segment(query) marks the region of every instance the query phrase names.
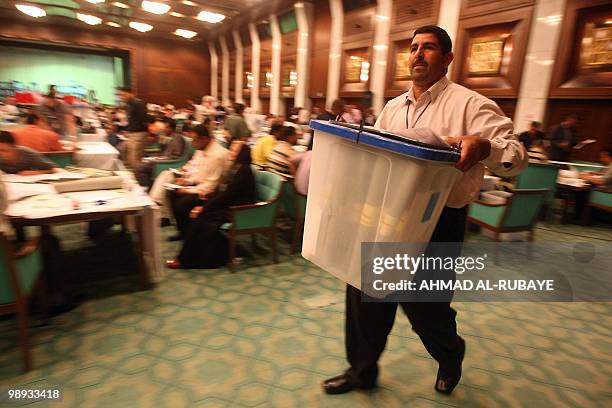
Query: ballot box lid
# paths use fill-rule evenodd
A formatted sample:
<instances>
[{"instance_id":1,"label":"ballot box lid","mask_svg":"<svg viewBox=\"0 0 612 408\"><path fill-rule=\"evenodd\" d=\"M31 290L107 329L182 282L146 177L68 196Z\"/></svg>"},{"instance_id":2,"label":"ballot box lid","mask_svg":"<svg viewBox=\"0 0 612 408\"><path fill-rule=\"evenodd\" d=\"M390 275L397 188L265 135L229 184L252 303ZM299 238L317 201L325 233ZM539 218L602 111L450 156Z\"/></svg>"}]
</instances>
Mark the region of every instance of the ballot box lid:
<instances>
[{"instance_id":1,"label":"ballot box lid","mask_svg":"<svg viewBox=\"0 0 612 408\"><path fill-rule=\"evenodd\" d=\"M389 151L406 156L431 161L456 163L460 158L460 153L455 150L442 149L428 145L422 142L411 140L389 132L377 132L378 134L372 133L373 131L367 130L359 131L356 126L352 128L319 120L311 120L309 125L312 130L320 131L358 143Z\"/></svg>"}]
</instances>

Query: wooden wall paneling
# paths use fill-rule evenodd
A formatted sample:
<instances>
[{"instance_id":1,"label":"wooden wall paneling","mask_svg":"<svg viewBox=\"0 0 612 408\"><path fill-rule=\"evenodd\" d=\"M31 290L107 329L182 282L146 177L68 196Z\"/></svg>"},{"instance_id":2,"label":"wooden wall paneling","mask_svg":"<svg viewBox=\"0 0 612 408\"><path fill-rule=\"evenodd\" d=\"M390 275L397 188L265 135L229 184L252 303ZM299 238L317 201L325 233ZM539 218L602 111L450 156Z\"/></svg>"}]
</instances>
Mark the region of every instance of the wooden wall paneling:
<instances>
[{"instance_id":1,"label":"wooden wall paneling","mask_svg":"<svg viewBox=\"0 0 612 408\"><path fill-rule=\"evenodd\" d=\"M514 9L485 16L481 16L460 20L457 40L454 47L455 55L455 61L452 76L454 81L479 92L488 97L497 98L501 97L510 98L518 97L523 66L533 11L533 7L529 6L519 9ZM492 73L470 73L470 50L474 42L486 42L482 47L496 45L494 41L503 41L503 52L499 65L499 71ZM487 55L483 51L480 55ZM482 64L483 68L488 65Z\"/></svg>"},{"instance_id":2,"label":"wooden wall paneling","mask_svg":"<svg viewBox=\"0 0 612 408\"><path fill-rule=\"evenodd\" d=\"M600 28L607 28L609 34L612 30L605 21L612 21L612 2L604 0L568 0L561 29L561 35L553 72L550 93L551 98L571 98L608 99L612 98L612 63L586 68L581 67L581 52L587 42L583 42L583 38L586 31L587 24L599 23ZM607 39L607 53L609 58L611 38Z\"/></svg>"},{"instance_id":3,"label":"wooden wall paneling","mask_svg":"<svg viewBox=\"0 0 612 408\"><path fill-rule=\"evenodd\" d=\"M234 50L229 53L229 77L230 85L229 83L230 99L234 100L235 95L235 83L236 61L236 51Z\"/></svg>"},{"instance_id":4,"label":"wooden wall paneling","mask_svg":"<svg viewBox=\"0 0 612 408\"><path fill-rule=\"evenodd\" d=\"M352 42L362 40L372 40L374 37L374 31L376 10L376 6L368 7L345 13L344 17L343 42Z\"/></svg>"},{"instance_id":5,"label":"wooden wall paneling","mask_svg":"<svg viewBox=\"0 0 612 408\"><path fill-rule=\"evenodd\" d=\"M244 47L243 66L243 99L247 100L247 96L250 96L251 88L247 87L248 81L248 76L252 74L251 70L252 58L252 50L251 46Z\"/></svg>"},{"instance_id":6,"label":"wooden wall paneling","mask_svg":"<svg viewBox=\"0 0 612 408\"><path fill-rule=\"evenodd\" d=\"M436 24L438 20L440 0L394 0L393 4L391 30L391 34L400 32L402 36L412 35L411 31L423 25Z\"/></svg>"},{"instance_id":7,"label":"wooden wall paneling","mask_svg":"<svg viewBox=\"0 0 612 408\"><path fill-rule=\"evenodd\" d=\"M361 40L361 41L345 44L343 50L341 68L341 86L339 96L344 98L351 97L355 97L360 98L366 96L366 93L369 89L369 76L371 75L372 67L372 42L369 40ZM350 81L348 77L347 65L351 59L351 56L356 56L370 63L369 73L367 81Z\"/></svg>"},{"instance_id":8,"label":"wooden wall paneling","mask_svg":"<svg viewBox=\"0 0 612 408\"><path fill-rule=\"evenodd\" d=\"M281 60L281 81L280 96L284 98L291 97L293 98L295 94L295 85L291 85L288 83L289 77L291 71L297 72L296 65L296 56L294 55L292 56L288 56Z\"/></svg>"},{"instance_id":9,"label":"wooden wall paneling","mask_svg":"<svg viewBox=\"0 0 612 408\"><path fill-rule=\"evenodd\" d=\"M390 36L388 59L387 63L386 84L385 97L395 97L407 91L411 85L410 79L402 76L402 79L396 78L397 63L400 53L404 54L407 50L409 52L412 39L412 31L404 33L397 33Z\"/></svg>"},{"instance_id":10,"label":"wooden wall paneling","mask_svg":"<svg viewBox=\"0 0 612 408\"><path fill-rule=\"evenodd\" d=\"M312 45L310 64L310 88L309 93L311 98L325 98L324 97L327 91L327 81L329 62L329 49L330 37L331 17L328 0L316 0L314 6L315 11L313 20ZM313 99L313 107L316 101ZM323 107L325 102L323 99Z\"/></svg>"},{"instance_id":11,"label":"wooden wall paneling","mask_svg":"<svg viewBox=\"0 0 612 408\"><path fill-rule=\"evenodd\" d=\"M493 101L496 102L505 115L511 119L514 119L517 103L517 99L513 98L494 98Z\"/></svg>"},{"instance_id":12,"label":"wooden wall paneling","mask_svg":"<svg viewBox=\"0 0 612 408\"><path fill-rule=\"evenodd\" d=\"M178 107L186 106L186 98L198 98L210 93L210 61L206 43L201 41L189 41L178 39L174 41L151 37L145 33L117 34L71 26L58 26L39 21L34 24L25 25L23 22L10 19L0 19L0 38L15 40L24 40L62 45L84 46L96 48L104 48L123 51L129 54L130 70L130 82L139 96L148 102L160 104L172 104Z\"/></svg>"},{"instance_id":13,"label":"wooden wall paneling","mask_svg":"<svg viewBox=\"0 0 612 408\"><path fill-rule=\"evenodd\" d=\"M460 14L461 18L473 17L480 15L489 15L504 11L527 6L532 6L535 4L535 0L462 0Z\"/></svg>"},{"instance_id":14,"label":"wooden wall paneling","mask_svg":"<svg viewBox=\"0 0 612 408\"><path fill-rule=\"evenodd\" d=\"M588 145L578 150L572 149L571 160L599 161L599 151L612 147L612 114L612 100L582 100L560 99L553 99L549 101L548 117L545 124L545 128L548 132L555 125L561 122L570 113L576 114L578 119L576 129L579 140L590 139L595 139L596 143Z\"/></svg>"}]
</instances>

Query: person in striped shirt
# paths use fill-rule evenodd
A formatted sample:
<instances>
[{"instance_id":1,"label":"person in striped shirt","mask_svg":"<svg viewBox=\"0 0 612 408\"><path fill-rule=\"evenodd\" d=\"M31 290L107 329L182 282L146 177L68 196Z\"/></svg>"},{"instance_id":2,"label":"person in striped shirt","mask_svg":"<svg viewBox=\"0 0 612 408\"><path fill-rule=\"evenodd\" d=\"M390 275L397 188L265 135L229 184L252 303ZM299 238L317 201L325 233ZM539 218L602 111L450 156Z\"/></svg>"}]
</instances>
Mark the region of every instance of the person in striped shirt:
<instances>
[{"instance_id":1,"label":"person in striped shirt","mask_svg":"<svg viewBox=\"0 0 612 408\"><path fill-rule=\"evenodd\" d=\"M289 159L297 152L292 148L297 142L297 135L294 127L283 127L280 133L277 137L277 142L272 151L268 157L267 168L286 177L293 177L296 169L294 164Z\"/></svg>"}]
</instances>

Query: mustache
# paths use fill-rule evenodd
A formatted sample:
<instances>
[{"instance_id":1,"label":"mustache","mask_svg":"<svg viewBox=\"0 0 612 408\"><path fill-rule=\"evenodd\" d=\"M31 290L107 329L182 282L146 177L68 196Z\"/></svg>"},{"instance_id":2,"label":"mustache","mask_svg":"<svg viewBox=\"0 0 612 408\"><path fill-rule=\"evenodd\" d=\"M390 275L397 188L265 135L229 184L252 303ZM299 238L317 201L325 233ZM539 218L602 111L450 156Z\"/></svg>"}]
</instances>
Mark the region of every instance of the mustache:
<instances>
[{"instance_id":1,"label":"mustache","mask_svg":"<svg viewBox=\"0 0 612 408\"><path fill-rule=\"evenodd\" d=\"M415 60L412 65L413 67L419 64L427 65L426 61L423 59L417 59L419 60Z\"/></svg>"}]
</instances>

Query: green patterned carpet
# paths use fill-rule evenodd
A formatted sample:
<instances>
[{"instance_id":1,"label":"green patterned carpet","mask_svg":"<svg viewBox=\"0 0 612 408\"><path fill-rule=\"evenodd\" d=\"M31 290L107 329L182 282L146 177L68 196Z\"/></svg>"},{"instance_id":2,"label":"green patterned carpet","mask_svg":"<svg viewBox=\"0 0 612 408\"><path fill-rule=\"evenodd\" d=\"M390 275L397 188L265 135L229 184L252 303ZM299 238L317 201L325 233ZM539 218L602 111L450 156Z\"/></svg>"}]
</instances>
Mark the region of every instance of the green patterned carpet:
<instances>
[{"instance_id":1,"label":"green patterned carpet","mask_svg":"<svg viewBox=\"0 0 612 408\"><path fill-rule=\"evenodd\" d=\"M64 389L64 402L47 404L51 407L256 407L563 407L612 407L612 303L457 303L459 332L468 341L462 382L451 397L440 396L432 389L437 367L403 317L399 315L381 362L380 388L372 392L356 392L335 397L322 394L320 382L346 368L343 341L344 286L339 281L297 256L282 255L280 264L270 264L264 247L254 258L250 256L234 275L225 269L213 271L168 271L167 277L152 291L138 292L125 236L119 249L108 243L94 249L78 225L57 229L73 266L86 264L78 281L85 300L77 309L52 319L51 325L32 329L34 370L22 375L14 320L0 321L0 387L15 386L34 388L54 386ZM587 228L575 226L541 225L535 234L538 240L594 239L612 241L611 228ZM179 244L164 242L165 257L173 257ZM167 227L164 236L173 232Z\"/></svg>"}]
</instances>

